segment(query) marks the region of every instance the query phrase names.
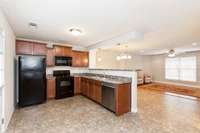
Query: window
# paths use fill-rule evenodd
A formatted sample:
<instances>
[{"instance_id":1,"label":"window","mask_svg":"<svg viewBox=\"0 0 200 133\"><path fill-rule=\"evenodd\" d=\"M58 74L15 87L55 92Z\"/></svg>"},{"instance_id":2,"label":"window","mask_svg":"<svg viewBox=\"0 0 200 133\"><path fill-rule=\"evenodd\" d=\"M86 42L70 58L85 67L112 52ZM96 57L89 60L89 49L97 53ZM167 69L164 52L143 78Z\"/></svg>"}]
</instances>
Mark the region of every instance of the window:
<instances>
[{"instance_id":1,"label":"window","mask_svg":"<svg viewBox=\"0 0 200 133\"><path fill-rule=\"evenodd\" d=\"M4 36L3 32L0 31L0 86L3 85L4 81Z\"/></svg>"},{"instance_id":2,"label":"window","mask_svg":"<svg viewBox=\"0 0 200 133\"><path fill-rule=\"evenodd\" d=\"M196 80L196 57L194 56L190 57L186 57L176 58L167 58L165 62L165 77L166 79L177 80L187 81L191 81L195 82Z\"/></svg>"}]
</instances>

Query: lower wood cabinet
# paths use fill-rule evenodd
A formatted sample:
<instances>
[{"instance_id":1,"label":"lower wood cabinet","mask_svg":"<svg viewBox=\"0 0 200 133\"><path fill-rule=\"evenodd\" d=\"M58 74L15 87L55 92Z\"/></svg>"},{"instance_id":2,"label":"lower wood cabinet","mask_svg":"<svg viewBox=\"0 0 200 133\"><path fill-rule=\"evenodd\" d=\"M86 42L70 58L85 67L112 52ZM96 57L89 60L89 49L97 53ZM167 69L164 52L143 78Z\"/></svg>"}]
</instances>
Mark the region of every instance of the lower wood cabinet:
<instances>
[{"instance_id":1,"label":"lower wood cabinet","mask_svg":"<svg viewBox=\"0 0 200 133\"><path fill-rule=\"evenodd\" d=\"M102 104L102 88L101 81L96 80L88 78L83 77L79 77L80 79L77 78L76 82L75 80L75 93L80 91L81 94L96 102L100 104ZM123 84L118 84L117 83L116 88L113 88L115 92L115 106L116 104L115 110L115 114L117 115L121 115L123 114L131 111L131 83L125 83Z\"/></svg>"},{"instance_id":2,"label":"lower wood cabinet","mask_svg":"<svg viewBox=\"0 0 200 133\"><path fill-rule=\"evenodd\" d=\"M117 88L115 90L116 111L115 110L116 115L121 115L123 114L131 111L131 83L124 83L126 84L121 84L117 85Z\"/></svg>"},{"instance_id":3,"label":"lower wood cabinet","mask_svg":"<svg viewBox=\"0 0 200 133\"><path fill-rule=\"evenodd\" d=\"M99 103L101 103L101 82L96 80L85 78L82 77L81 80L81 91L82 95L83 95Z\"/></svg>"},{"instance_id":4,"label":"lower wood cabinet","mask_svg":"<svg viewBox=\"0 0 200 133\"><path fill-rule=\"evenodd\" d=\"M74 77L74 94L76 95L81 93L81 77Z\"/></svg>"},{"instance_id":5,"label":"lower wood cabinet","mask_svg":"<svg viewBox=\"0 0 200 133\"><path fill-rule=\"evenodd\" d=\"M56 90L56 83L55 78L51 78L47 79L47 99L54 99L55 98Z\"/></svg>"}]
</instances>

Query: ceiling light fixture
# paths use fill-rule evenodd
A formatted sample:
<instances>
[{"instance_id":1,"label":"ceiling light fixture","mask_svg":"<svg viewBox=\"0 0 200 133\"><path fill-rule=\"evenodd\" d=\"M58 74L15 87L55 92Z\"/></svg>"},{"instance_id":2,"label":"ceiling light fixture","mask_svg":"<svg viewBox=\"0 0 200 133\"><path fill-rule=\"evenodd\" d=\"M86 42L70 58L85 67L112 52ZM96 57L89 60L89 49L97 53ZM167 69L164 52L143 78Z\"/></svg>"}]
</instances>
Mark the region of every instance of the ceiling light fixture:
<instances>
[{"instance_id":1,"label":"ceiling light fixture","mask_svg":"<svg viewBox=\"0 0 200 133\"><path fill-rule=\"evenodd\" d=\"M168 53L168 57L175 57L175 55L176 55L174 50L172 48Z\"/></svg>"},{"instance_id":2,"label":"ceiling light fixture","mask_svg":"<svg viewBox=\"0 0 200 133\"><path fill-rule=\"evenodd\" d=\"M34 30L37 29L38 25L36 23L30 22L29 25L30 28Z\"/></svg>"},{"instance_id":3,"label":"ceiling light fixture","mask_svg":"<svg viewBox=\"0 0 200 133\"><path fill-rule=\"evenodd\" d=\"M128 60L132 59L132 56L126 53L125 52L125 48L126 50L128 46L125 46L124 52L123 52L115 58L118 60ZM120 46L120 42L118 45Z\"/></svg>"},{"instance_id":4,"label":"ceiling light fixture","mask_svg":"<svg viewBox=\"0 0 200 133\"><path fill-rule=\"evenodd\" d=\"M77 36L81 35L82 31L79 29L75 28L72 28L68 30L75 36Z\"/></svg>"}]
</instances>

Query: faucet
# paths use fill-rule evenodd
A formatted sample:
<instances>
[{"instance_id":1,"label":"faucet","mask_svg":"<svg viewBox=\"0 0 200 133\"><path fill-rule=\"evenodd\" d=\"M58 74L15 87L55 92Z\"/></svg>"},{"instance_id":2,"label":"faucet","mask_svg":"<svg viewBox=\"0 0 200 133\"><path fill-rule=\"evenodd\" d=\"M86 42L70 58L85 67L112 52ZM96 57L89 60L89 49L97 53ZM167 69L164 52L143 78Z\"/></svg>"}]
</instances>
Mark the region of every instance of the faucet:
<instances>
[{"instance_id":1,"label":"faucet","mask_svg":"<svg viewBox=\"0 0 200 133\"><path fill-rule=\"evenodd\" d=\"M104 78L106 78L106 75L104 71L103 74Z\"/></svg>"}]
</instances>

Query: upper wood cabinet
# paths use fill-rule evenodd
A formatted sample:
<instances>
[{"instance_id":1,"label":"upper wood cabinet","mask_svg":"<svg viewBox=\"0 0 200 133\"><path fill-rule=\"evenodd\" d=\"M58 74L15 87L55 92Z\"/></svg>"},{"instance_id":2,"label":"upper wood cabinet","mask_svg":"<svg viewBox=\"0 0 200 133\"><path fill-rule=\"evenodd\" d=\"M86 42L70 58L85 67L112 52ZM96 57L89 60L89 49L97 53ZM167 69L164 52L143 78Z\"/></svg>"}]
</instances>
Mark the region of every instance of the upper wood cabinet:
<instances>
[{"instance_id":1,"label":"upper wood cabinet","mask_svg":"<svg viewBox=\"0 0 200 133\"><path fill-rule=\"evenodd\" d=\"M72 51L72 47L68 47L55 45L54 48L47 48L45 43L41 43L29 41L20 40L16 40L16 54L19 55L44 55L48 56L46 58L47 66L54 66L55 64L55 56L65 56L72 57L72 66L77 67L88 67L89 65L89 54L88 52L78 51Z\"/></svg>"},{"instance_id":2,"label":"upper wood cabinet","mask_svg":"<svg viewBox=\"0 0 200 133\"><path fill-rule=\"evenodd\" d=\"M47 51L46 44L42 43L33 43L33 55L46 55Z\"/></svg>"},{"instance_id":3,"label":"upper wood cabinet","mask_svg":"<svg viewBox=\"0 0 200 133\"><path fill-rule=\"evenodd\" d=\"M46 55L46 44L44 43L40 43L28 41L18 40L16 40L16 54L32 55Z\"/></svg>"},{"instance_id":4,"label":"upper wood cabinet","mask_svg":"<svg viewBox=\"0 0 200 133\"><path fill-rule=\"evenodd\" d=\"M47 55L46 60L47 66L54 66L55 64L55 49L51 48L47 48Z\"/></svg>"},{"instance_id":5,"label":"upper wood cabinet","mask_svg":"<svg viewBox=\"0 0 200 133\"><path fill-rule=\"evenodd\" d=\"M88 67L89 65L89 52L82 52L82 66L84 67Z\"/></svg>"},{"instance_id":6,"label":"upper wood cabinet","mask_svg":"<svg viewBox=\"0 0 200 133\"><path fill-rule=\"evenodd\" d=\"M78 51L73 51L73 58L72 65L75 67L88 67L89 63L89 53L88 52Z\"/></svg>"},{"instance_id":7,"label":"upper wood cabinet","mask_svg":"<svg viewBox=\"0 0 200 133\"><path fill-rule=\"evenodd\" d=\"M16 54L23 54L32 55L33 53L33 43L31 42L19 40L16 40Z\"/></svg>"},{"instance_id":8,"label":"upper wood cabinet","mask_svg":"<svg viewBox=\"0 0 200 133\"><path fill-rule=\"evenodd\" d=\"M72 57L72 48L70 47L58 46L53 47L55 48L55 56L65 56Z\"/></svg>"}]
</instances>

